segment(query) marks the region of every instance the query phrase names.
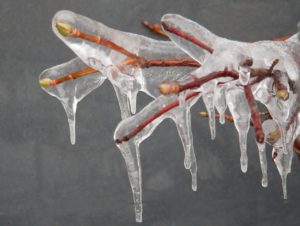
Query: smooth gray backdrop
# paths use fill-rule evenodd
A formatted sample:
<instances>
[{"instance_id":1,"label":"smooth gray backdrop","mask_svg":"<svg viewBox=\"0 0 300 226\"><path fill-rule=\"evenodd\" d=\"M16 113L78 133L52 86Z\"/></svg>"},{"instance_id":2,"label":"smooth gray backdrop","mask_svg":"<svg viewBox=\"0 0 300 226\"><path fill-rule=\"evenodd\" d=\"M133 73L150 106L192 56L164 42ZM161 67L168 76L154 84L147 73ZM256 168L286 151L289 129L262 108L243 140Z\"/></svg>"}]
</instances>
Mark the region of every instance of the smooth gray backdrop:
<instances>
[{"instance_id":1,"label":"smooth gray backdrop","mask_svg":"<svg viewBox=\"0 0 300 226\"><path fill-rule=\"evenodd\" d=\"M51 32L51 18L58 10L68 9L102 22L110 27L161 39L147 30L139 23L144 19L156 22L166 13L178 13L194 20L222 36L243 41L253 41L294 34L300 17L300 0L248 0L244 1L232 0L195 0L191 1L175 0L91 0L55 0L49 1L27 0L0 0L0 7L0 226L130 226L135 225L132 196L124 162L113 140L113 132L121 118L117 101L111 85L107 82L100 88L92 93L79 104L77 118L77 144L73 147L69 141L69 133L65 113L60 103L41 89L38 83L38 76L45 68L62 63L74 57L73 53ZM189 172L184 169L182 147L173 123L169 121L163 122L156 130L152 136L141 145L141 156L143 172L143 184L144 222L139 225L160 226L238 226L244 225L259 226L291 226L300 224L300 163L294 158L292 172L288 178L288 201L282 199L281 181L276 168L271 159L271 150L268 148L269 188L262 188L260 184L261 174L256 146L251 130L248 143L249 163L248 173L244 174L240 171L239 158L239 146L236 132L232 124L217 127L217 139L211 142L207 120L198 118L198 112L205 109L201 100L192 110L194 141L198 163L198 192L192 192ZM139 110L151 99L143 95L138 95Z\"/></svg>"}]
</instances>

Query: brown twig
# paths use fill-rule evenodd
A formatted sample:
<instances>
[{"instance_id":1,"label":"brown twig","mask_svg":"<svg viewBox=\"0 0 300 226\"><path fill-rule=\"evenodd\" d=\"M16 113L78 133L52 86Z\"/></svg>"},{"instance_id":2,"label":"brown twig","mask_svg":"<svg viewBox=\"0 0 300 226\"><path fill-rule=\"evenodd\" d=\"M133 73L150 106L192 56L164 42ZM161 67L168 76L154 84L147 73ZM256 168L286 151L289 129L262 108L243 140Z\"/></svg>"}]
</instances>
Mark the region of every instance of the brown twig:
<instances>
[{"instance_id":1,"label":"brown twig","mask_svg":"<svg viewBox=\"0 0 300 226\"><path fill-rule=\"evenodd\" d=\"M166 82L161 84L159 88L160 88L160 92L164 95L169 95L174 93L178 93L189 89L198 88L203 84L209 81L217 78L226 77L230 77L234 79L237 79L238 77L238 73L233 71L230 71L225 69L224 71L213 72L199 79L197 79L194 81L181 85L177 83L174 82L170 83Z\"/></svg>"},{"instance_id":2,"label":"brown twig","mask_svg":"<svg viewBox=\"0 0 300 226\"><path fill-rule=\"evenodd\" d=\"M157 67L201 67L201 64L191 58L177 58L179 59L173 58L169 59L154 59L146 60L146 59L142 62L140 63L136 61L131 59L127 59L124 63L123 65L129 65L138 67L142 68Z\"/></svg>"},{"instance_id":3,"label":"brown twig","mask_svg":"<svg viewBox=\"0 0 300 226\"><path fill-rule=\"evenodd\" d=\"M161 108L158 112L154 113L154 114L139 125L136 128L126 135L120 138L118 138L114 141L118 144L120 144L127 141L135 136L148 125L156 119L165 113L169 111L178 106L179 106L179 101L178 99L164 107ZM194 97L199 95L199 92L191 92L185 96L185 101L186 101Z\"/></svg>"},{"instance_id":4,"label":"brown twig","mask_svg":"<svg viewBox=\"0 0 300 226\"><path fill-rule=\"evenodd\" d=\"M206 44L201 41L197 39L193 36L186 33L180 30L175 28L168 24L164 22L162 22L162 25L165 30L176 35L185 39L193 43L203 49L209 52L209 53L213 53L213 49Z\"/></svg>"},{"instance_id":5,"label":"brown twig","mask_svg":"<svg viewBox=\"0 0 300 226\"><path fill-rule=\"evenodd\" d=\"M184 58L180 59L160 59L146 60L141 64L137 63L136 61L131 59L127 59L122 65L116 66L121 70L125 68L123 67L130 66L143 68L156 67L201 67L201 63L200 65L197 61L195 61L190 58ZM39 82L42 87L46 88L60 84L64 82L82 77L82 76L98 72L98 71L89 67L83 69L65 76L63 76L59 78L53 80L48 78L41 79Z\"/></svg>"},{"instance_id":6,"label":"brown twig","mask_svg":"<svg viewBox=\"0 0 300 226\"><path fill-rule=\"evenodd\" d=\"M257 105L252 92L250 84L244 86L244 91L251 113L251 117L255 132L256 136L256 139L258 143L263 143L264 141L264 133L262 127L260 116Z\"/></svg>"},{"instance_id":7,"label":"brown twig","mask_svg":"<svg viewBox=\"0 0 300 226\"><path fill-rule=\"evenodd\" d=\"M39 81L41 86L45 88L46 88L60 84L67 81L76 79L86 75L93 74L99 71L92 69L94 68L87 67L73 73L61 77L56 79L52 79L46 78L42 79Z\"/></svg>"},{"instance_id":8,"label":"brown twig","mask_svg":"<svg viewBox=\"0 0 300 226\"><path fill-rule=\"evenodd\" d=\"M161 29L161 24L159 23L151 24L147 21L145 19L142 23L144 26L154 33L158 34L164 37L168 38L167 34Z\"/></svg>"},{"instance_id":9,"label":"brown twig","mask_svg":"<svg viewBox=\"0 0 300 226\"><path fill-rule=\"evenodd\" d=\"M68 24L60 22L56 22L56 27L58 31L62 36L69 37L85 39L85 40L96 43L114 50L124 55L141 63L144 61L144 58L133 53L118 45L111 41L99 36L95 36L81 32L80 30L75 28Z\"/></svg>"}]
</instances>

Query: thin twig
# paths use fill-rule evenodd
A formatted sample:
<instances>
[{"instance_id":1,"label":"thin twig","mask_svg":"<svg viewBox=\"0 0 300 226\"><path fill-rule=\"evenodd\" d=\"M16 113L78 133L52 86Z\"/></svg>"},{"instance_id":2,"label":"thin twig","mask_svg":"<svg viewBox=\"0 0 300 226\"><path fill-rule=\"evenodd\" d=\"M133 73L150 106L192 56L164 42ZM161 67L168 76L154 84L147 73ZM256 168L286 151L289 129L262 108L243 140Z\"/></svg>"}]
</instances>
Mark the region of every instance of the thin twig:
<instances>
[{"instance_id":1,"label":"thin twig","mask_svg":"<svg viewBox=\"0 0 300 226\"><path fill-rule=\"evenodd\" d=\"M161 29L161 24L159 23L151 24L147 21L145 19L142 23L144 26L154 33L158 34L166 38L168 38L167 34Z\"/></svg>"},{"instance_id":2,"label":"thin twig","mask_svg":"<svg viewBox=\"0 0 300 226\"><path fill-rule=\"evenodd\" d=\"M160 116L178 106L179 106L179 101L178 99L164 107L161 108L158 112L154 113L154 114L139 125L136 128L126 135L120 138L118 138L114 141L118 144L120 144L127 141L135 136L141 131L148 125L156 119L160 117ZM186 101L194 97L199 95L199 92L191 92L185 96L185 101Z\"/></svg>"}]
</instances>

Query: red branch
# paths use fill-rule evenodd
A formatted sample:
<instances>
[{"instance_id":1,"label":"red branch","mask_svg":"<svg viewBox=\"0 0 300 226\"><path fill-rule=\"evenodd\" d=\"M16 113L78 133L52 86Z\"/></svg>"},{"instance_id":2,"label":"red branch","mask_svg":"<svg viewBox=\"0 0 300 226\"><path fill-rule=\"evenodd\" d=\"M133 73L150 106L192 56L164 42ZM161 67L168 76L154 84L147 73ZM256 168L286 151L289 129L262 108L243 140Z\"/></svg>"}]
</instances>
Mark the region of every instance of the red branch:
<instances>
[{"instance_id":1,"label":"red branch","mask_svg":"<svg viewBox=\"0 0 300 226\"><path fill-rule=\"evenodd\" d=\"M197 79L191 82L181 85L175 82L169 83L170 82L161 83L159 88L161 93L164 95L169 95L174 93L178 93L189 89L198 88L203 84L211 80L222 77L230 77L234 79L237 79L238 77L238 73L233 71L229 71L226 69L223 71L213 72L199 79Z\"/></svg>"},{"instance_id":2,"label":"red branch","mask_svg":"<svg viewBox=\"0 0 300 226\"><path fill-rule=\"evenodd\" d=\"M257 142L262 143L264 142L264 134L261 123L260 114L255 100L251 89L251 84L250 86L249 84L244 86L244 91L251 113L251 117L255 132Z\"/></svg>"},{"instance_id":3,"label":"red branch","mask_svg":"<svg viewBox=\"0 0 300 226\"><path fill-rule=\"evenodd\" d=\"M234 79L237 79L239 75L238 74L238 73L233 71L229 71L226 69L223 71L221 71L213 72L201 78L189 83L187 83L183 85L179 85L180 87L180 91L178 92L181 92L188 89L197 88L201 87L203 84L211 80L222 77L230 77Z\"/></svg>"},{"instance_id":4,"label":"red branch","mask_svg":"<svg viewBox=\"0 0 300 226\"><path fill-rule=\"evenodd\" d=\"M146 20L142 22L143 25L148 28L148 29L154 33L158 34L164 37L168 38L167 34L161 29L161 24L159 23L151 24L147 21Z\"/></svg>"},{"instance_id":5,"label":"red branch","mask_svg":"<svg viewBox=\"0 0 300 226\"><path fill-rule=\"evenodd\" d=\"M193 43L203 49L204 49L210 53L213 53L213 49L204 43L197 39L193 36L189 35L186 33L173 27L170 25L164 22L162 22L162 25L165 30L183 38Z\"/></svg>"},{"instance_id":6,"label":"red branch","mask_svg":"<svg viewBox=\"0 0 300 226\"><path fill-rule=\"evenodd\" d=\"M179 101L178 99L173 102L164 107L163 107L157 112L143 122L139 125L133 130L128 134L122 137L115 140L116 143L119 144L125 141L127 141L136 135L142 130L149 124L162 115L167 112L178 106L179 106ZM191 92L185 96L185 99L186 101L200 94L198 93L200 92Z\"/></svg>"}]
</instances>

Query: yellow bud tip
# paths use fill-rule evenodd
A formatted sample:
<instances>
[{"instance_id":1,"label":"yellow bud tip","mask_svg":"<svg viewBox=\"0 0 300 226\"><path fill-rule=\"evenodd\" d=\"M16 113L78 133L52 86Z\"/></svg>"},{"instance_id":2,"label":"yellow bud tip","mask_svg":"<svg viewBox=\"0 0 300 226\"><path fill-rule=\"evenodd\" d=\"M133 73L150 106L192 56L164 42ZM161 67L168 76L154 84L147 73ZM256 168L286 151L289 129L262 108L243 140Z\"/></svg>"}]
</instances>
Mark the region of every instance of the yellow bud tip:
<instances>
[{"instance_id":1,"label":"yellow bud tip","mask_svg":"<svg viewBox=\"0 0 300 226\"><path fill-rule=\"evenodd\" d=\"M288 97L288 91L286 90L278 90L276 94L277 97L281 99L286 100Z\"/></svg>"},{"instance_id":2,"label":"yellow bud tip","mask_svg":"<svg viewBox=\"0 0 300 226\"><path fill-rule=\"evenodd\" d=\"M161 94L165 95L168 95L170 90L170 85L167 83L163 83L159 85L159 89L161 93Z\"/></svg>"},{"instance_id":3,"label":"yellow bud tip","mask_svg":"<svg viewBox=\"0 0 300 226\"><path fill-rule=\"evenodd\" d=\"M207 117L208 113L206 112L199 112L199 115L202 117Z\"/></svg>"},{"instance_id":4,"label":"yellow bud tip","mask_svg":"<svg viewBox=\"0 0 300 226\"><path fill-rule=\"evenodd\" d=\"M66 37L71 35L73 30L73 27L70 25L66 23L58 22L56 23L56 27L58 31L62 36Z\"/></svg>"},{"instance_id":5,"label":"yellow bud tip","mask_svg":"<svg viewBox=\"0 0 300 226\"><path fill-rule=\"evenodd\" d=\"M41 87L46 88L50 88L48 87L52 86L52 80L47 78L39 80L39 83Z\"/></svg>"},{"instance_id":6,"label":"yellow bud tip","mask_svg":"<svg viewBox=\"0 0 300 226\"><path fill-rule=\"evenodd\" d=\"M173 93L178 93L180 92L180 88L178 84L174 83L171 83L165 82L160 84L159 89L161 93L161 94L166 95L175 94Z\"/></svg>"},{"instance_id":7,"label":"yellow bud tip","mask_svg":"<svg viewBox=\"0 0 300 226\"><path fill-rule=\"evenodd\" d=\"M280 130L278 128L274 131L269 133L267 137L268 142L272 144L274 144L280 139L281 135Z\"/></svg>"}]
</instances>

